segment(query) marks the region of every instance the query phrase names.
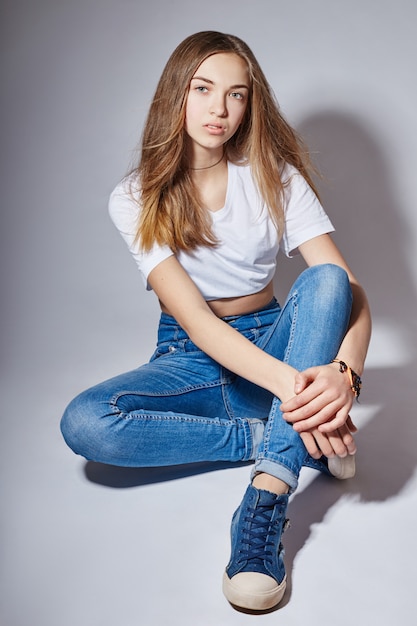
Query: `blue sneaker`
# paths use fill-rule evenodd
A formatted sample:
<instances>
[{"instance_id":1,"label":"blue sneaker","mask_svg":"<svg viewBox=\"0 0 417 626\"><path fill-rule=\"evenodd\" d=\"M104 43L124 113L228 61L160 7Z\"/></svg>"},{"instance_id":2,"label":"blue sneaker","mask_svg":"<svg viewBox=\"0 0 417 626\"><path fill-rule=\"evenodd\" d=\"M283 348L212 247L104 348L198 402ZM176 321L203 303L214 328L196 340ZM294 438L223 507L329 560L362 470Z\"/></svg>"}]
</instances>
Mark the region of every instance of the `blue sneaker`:
<instances>
[{"instance_id":1,"label":"blue sneaker","mask_svg":"<svg viewBox=\"0 0 417 626\"><path fill-rule=\"evenodd\" d=\"M260 490L250 485L232 519L231 532L232 555L223 577L223 592L229 602L235 606L256 611L271 609L281 601L286 587L286 577L283 557L284 553L280 538L287 525L286 512L289 495L277 495L265 490Z\"/></svg>"}]
</instances>

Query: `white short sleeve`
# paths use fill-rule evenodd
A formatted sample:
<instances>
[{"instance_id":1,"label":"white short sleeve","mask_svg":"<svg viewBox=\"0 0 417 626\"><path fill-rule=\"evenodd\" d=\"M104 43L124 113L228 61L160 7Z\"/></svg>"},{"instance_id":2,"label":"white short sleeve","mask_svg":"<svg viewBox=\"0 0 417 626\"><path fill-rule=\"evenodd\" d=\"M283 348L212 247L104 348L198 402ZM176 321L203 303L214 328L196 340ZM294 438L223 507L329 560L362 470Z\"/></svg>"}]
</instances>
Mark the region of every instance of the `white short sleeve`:
<instances>
[{"instance_id":1,"label":"white short sleeve","mask_svg":"<svg viewBox=\"0 0 417 626\"><path fill-rule=\"evenodd\" d=\"M317 197L302 175L293 167L287 166L284 171L284 183L286 177L289 181L285 189L284 207L285 215L285 228L282 239L282 245L285 253L289 258L295 252L299 245L317 236L328 233L333 232L334 228Z\"/></svg>"},{"instance_id":2,"label":"white short sleeve","mask_svg":"<svg viewBox=\"0 0 417 626\"><path fill-rule=\"evenodd\" d=\"M155 243L149 252L142 252L139 245L135 240L139 210L139 206L130 193L129 179L126 179L118 184L112 193L109 200L109 213L112 220L118 230L125 241L142 275L143 280L148 290L150 290L147 280L150 273L160 262L173 255L172 250L167 246L161 246Z\"/></svg>"}]
</instances>

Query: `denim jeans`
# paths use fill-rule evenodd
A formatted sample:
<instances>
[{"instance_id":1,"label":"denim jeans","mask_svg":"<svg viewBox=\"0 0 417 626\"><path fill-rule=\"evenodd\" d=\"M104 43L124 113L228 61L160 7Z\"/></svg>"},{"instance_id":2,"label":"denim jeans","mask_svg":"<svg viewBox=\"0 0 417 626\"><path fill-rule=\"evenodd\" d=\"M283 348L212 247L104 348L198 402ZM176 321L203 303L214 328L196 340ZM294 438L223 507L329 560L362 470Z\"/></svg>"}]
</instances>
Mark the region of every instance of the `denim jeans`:
<instances>
[{"instance_id":1,"label":"denim jeans","mask_svg":"<svg viewBox=\"0 0 417 626\"><path fill-rule=\"evenodd\" d=\"M198 348L171 316L162 313L159 326L157 347L148 364L97 385L77 396L67 407L61 422L62 433L68 445L77 453L90 460L127 467L148 467L208 461L255 461L254 472L267 472L285 481L293 491L296 487L301 466L306 465L325 470L327 463L311 459L299 435L282 417L279 400L268 391L234 374L217 363ZM254 313L223 319L264 351L288 363L300 371L312 366L329 363L336 355L348 325L352 301L352 294L346 271L335 265L327 264L308 268L296 280L283 307L274 300L265 308Z\"/></svg>"}]
</instances>

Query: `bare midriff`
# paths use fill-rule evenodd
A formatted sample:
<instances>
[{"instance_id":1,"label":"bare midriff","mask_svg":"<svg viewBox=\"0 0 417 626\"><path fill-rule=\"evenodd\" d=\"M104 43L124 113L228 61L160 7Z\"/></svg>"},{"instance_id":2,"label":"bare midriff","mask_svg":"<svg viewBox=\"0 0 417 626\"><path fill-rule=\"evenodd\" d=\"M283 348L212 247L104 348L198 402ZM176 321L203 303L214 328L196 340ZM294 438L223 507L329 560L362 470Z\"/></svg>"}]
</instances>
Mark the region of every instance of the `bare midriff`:
<instances>
[{"instance_id":1,"label":"bare midriff","mask_svg":"<svg viewBox=\"0 0 417 626\"><path fill-rule=\"evenodd\" d=\"M211 300L207 302L208 305L217 317L235 316L248 314L264 308L272 299L274 295L272 281L259 292L253 294L237 297L226 298L215 300ZM161 307L162 311L169 314L169 312L161 302Z\"/></svg>"}]
</instances>

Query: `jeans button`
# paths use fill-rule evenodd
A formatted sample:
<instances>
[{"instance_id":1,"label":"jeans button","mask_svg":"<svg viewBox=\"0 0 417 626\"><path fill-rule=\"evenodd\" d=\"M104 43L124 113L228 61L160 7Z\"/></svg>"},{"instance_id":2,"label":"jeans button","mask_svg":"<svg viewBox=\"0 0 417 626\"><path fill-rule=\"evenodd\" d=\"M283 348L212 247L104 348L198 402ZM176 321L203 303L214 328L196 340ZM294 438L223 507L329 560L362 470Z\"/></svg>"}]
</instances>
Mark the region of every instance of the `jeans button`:
<instances>
[{"instance_id":1,"label":"jeans button","mask_svg":"<svg viewBox=\"0 0 417 626\"><path fill-rule=\"evenodd\" d=\"M175 352L176 350L177 349L173 346L169 346L169 352Z\"/></svg>"}]
</instances>

